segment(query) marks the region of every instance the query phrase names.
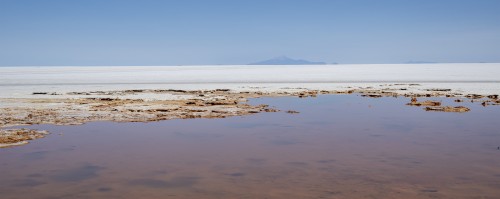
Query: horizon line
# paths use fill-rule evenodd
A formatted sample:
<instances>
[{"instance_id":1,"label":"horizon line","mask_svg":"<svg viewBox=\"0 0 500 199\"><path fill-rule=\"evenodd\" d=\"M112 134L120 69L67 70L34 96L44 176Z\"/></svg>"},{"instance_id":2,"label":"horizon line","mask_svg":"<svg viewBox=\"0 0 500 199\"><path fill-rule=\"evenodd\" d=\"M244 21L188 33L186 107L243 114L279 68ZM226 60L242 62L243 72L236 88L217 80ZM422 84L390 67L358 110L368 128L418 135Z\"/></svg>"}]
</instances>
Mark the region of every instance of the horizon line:
<instances>
[{"instance_id":1,"label":"horizon line","mask_svg":"<svg viewBox=\"0 0 500 199\"><path fill-rule=\"evenodd\" d=\"M500 64L500 62L424 62L422 63L336 63L314 64L189 64L167 65L0 65L0 67L96 67L109 66L113 67L142 66L158 67L173 66L314 66L337 65L421 65L444 64Z\"/></svg>"}]
</instances>

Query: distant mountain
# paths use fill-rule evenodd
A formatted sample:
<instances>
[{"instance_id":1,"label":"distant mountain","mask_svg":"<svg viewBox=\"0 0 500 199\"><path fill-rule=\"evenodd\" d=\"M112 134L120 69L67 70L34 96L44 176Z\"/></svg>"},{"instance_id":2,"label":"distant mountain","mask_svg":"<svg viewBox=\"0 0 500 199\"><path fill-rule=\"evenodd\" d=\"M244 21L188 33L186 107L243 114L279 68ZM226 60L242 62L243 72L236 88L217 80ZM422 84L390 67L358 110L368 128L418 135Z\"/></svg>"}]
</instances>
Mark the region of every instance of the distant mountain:
<instances>
[{"instance_id":1,"label":"distant mountain","mask_svg":"<svg viewBox=\"0 0 500 199\"><path fill-rule=\"evenodd\" d=\"M248 65L318 65L327 64L324 62L314 62L306 60L296 59L289 58L285 56L281 56L283 57L277 57L267 60L259 62L251 63Z\"/></svg>"},{"instance_id":2,"label":"distant mountain","mask_svg":"<svg viewBox=\"0 0 500 199\"><path fill-rule=\"evenodd\" d=\"M439 62L425 61L409 61L405 63L408 64L426 64L437 63Z\"/></svg>"}]
</instances>

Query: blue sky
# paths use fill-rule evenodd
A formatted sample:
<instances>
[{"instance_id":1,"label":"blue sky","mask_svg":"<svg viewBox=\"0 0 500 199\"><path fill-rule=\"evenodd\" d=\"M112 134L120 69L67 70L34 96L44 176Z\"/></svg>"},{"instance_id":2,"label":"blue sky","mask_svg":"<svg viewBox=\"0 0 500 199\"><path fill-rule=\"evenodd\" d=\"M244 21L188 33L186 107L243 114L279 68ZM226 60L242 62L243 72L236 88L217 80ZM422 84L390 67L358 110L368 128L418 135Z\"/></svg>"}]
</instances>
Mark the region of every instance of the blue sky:
<instances>
[{"instance_id":1,"label":"blue sky","mask_svg":"<svg viewBox=\"0 0 500 199\"><path fill-rule=\"evenodd\" d=\"M0 0L0 66L35 65L188 65L211 64L244 64L284 55L291 57L317 61L347 63L402 63L410 61L461 62L500 62L500 0L352 0L206 0Z\"/></svg>"}]
</instances>

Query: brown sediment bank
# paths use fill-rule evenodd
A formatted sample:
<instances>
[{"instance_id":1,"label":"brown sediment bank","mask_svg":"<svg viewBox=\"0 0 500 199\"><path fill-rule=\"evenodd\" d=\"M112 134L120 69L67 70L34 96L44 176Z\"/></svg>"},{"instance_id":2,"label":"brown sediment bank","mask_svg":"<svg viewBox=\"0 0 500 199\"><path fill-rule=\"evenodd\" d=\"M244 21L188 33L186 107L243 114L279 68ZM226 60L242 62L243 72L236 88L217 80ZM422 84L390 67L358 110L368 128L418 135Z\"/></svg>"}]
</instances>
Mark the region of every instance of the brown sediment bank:
<instances>
[{"instance_id":1,"label":"brown sediment bank","mask_svg":"<svg viewBox=\"0 0 500 199\"><path fill-rule=\"evenodd\" d=\"M451 112L467 112L471 109L463 106L455 106L457 107L449 106L441 106L442 103L439 101L433 101L429 100L421 102L418 101L416 97L412 97L410 103L407 103L407 105L412 106L423 106L425 107L424 110L429 111ZM455 102L460 102L458 98ZM486 101L482 102L485 103L486 103Z\"/></svg>"},{"instance_id":2,"label":"brown sediment bank","mask_svg":"<svg viewBox=\"0 0 500 199\"><path fill-rule=\"evenodd\" d=\"M4 104L0 109L0 128L7 127L40 124L73 125L94 121L139 122L145 122L175 119L202 118L220 118L253 114L261 112L277 112L278 110L267 105L252 105L244 103L250 98L266 97L295 96L302 98L309 97L315 97L319 94L359 94L364 97L412 97L411 102L407 105L416 106L424 106L426 111L463 112L469 111L469 108L461 107L442 106L441 102L431 101L418 102L416 97L444 97L467 98L475 102L479 102L485 105L499 105L500 101L497 95L484 96L480 95L466 95L452 92L447 89L432 89L417 93L408 92L403 88L398 88L403 85L408 86L418 86L418 84L399 84L395 85L389 85L384 89L376 89L369 87L349 88L341 91L313 90L301 88L289 91L284 90L278 91L235 91L227 89L203 90L172 90L145 89L110 91L75 92L62 93L46 92L32 92L38 98L8 99L0 99ZM2 139L8 137L8 133L2 133L0 137L0 144L7 144L8 139ZM30 139L40 138L44 136L31 136L35 131L29 131ZM61 98L53 98L49 96L65 96ZM161 96L171 96L162 100ZM392 86L400 86L393 89ZM152 95L161 98L150 97Z\"/></svg>"},{"instance_id":3,"label":"brown sediment bank","mask_svg":"<svg viewBox=\"0 0 500 199\"><path fill-rule=\"evenodd\" d=\"M17 99L13 100L19 106L2 108L1 114L0 127L16 126L36 124L74 125L92 121L144 122L174 119L201 118L222 118L230 116L244 115L262 112L275 112L276 110L265 105L251 105L243 103L249 98L264 96L280 96L280 94L265 94L256 92L252 93L248 92L231 93L224 89L201 91L167 90L131 90L121 91L72 92L67 94L69 98L59 99ZM125 94L134 94L137 93L143 93L176 95L176 99L166 100L130 99L119 98ZM107 97L91 97L93 95L105 96ZM87 97L81 98L82 95Z\"/></svg>"},{"instance_id":4,"label":"brown sediment bank","mask_svg":"<svg viewBox=\"0 0 500 199\"><path fill-rule=\"evenodd\" d=\"M31 140L45 137L48 133L47 131L43 131L30 129L26 129L22 128L24 129L6 129L4 130L0 129L0 148L15 146L27 144L29 139L30 140Z\"/></svg>"}]
</instances>

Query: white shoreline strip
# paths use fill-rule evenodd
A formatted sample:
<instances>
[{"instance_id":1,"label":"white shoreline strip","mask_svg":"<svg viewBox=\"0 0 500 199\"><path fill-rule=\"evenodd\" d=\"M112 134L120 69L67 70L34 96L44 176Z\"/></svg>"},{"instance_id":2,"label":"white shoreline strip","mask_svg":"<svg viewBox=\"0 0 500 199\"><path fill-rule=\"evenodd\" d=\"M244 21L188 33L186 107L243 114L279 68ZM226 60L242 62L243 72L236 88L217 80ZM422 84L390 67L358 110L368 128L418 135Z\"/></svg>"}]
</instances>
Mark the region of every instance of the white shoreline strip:
<instances>
[{"instance_id":1,"label":"white shoreline strip","mask_svg":"<svg viewBox=\"0 0 500 199\"><path fill-rule=\"evenodd\" d=\"M82 66L36 67L0 67L0 98L19 98L23 97L32 98L32 92L52 92L106 90L141 89L184 89L191 90L221 88L226 88L238 90L247 90L251 87L262 87L257 89L272 91L279 90L283 87L300 87L306 89L342 90L350 86L376 86L389 83L418 83L427 88L448 88L465 93L484 94L500 94L500 63L459 63L457 64L386 64L342 65L286 65L254 66L244 65L222 66L105 66L99 67L95 66L87 67Z\"/></svg>"}]
</instances>

